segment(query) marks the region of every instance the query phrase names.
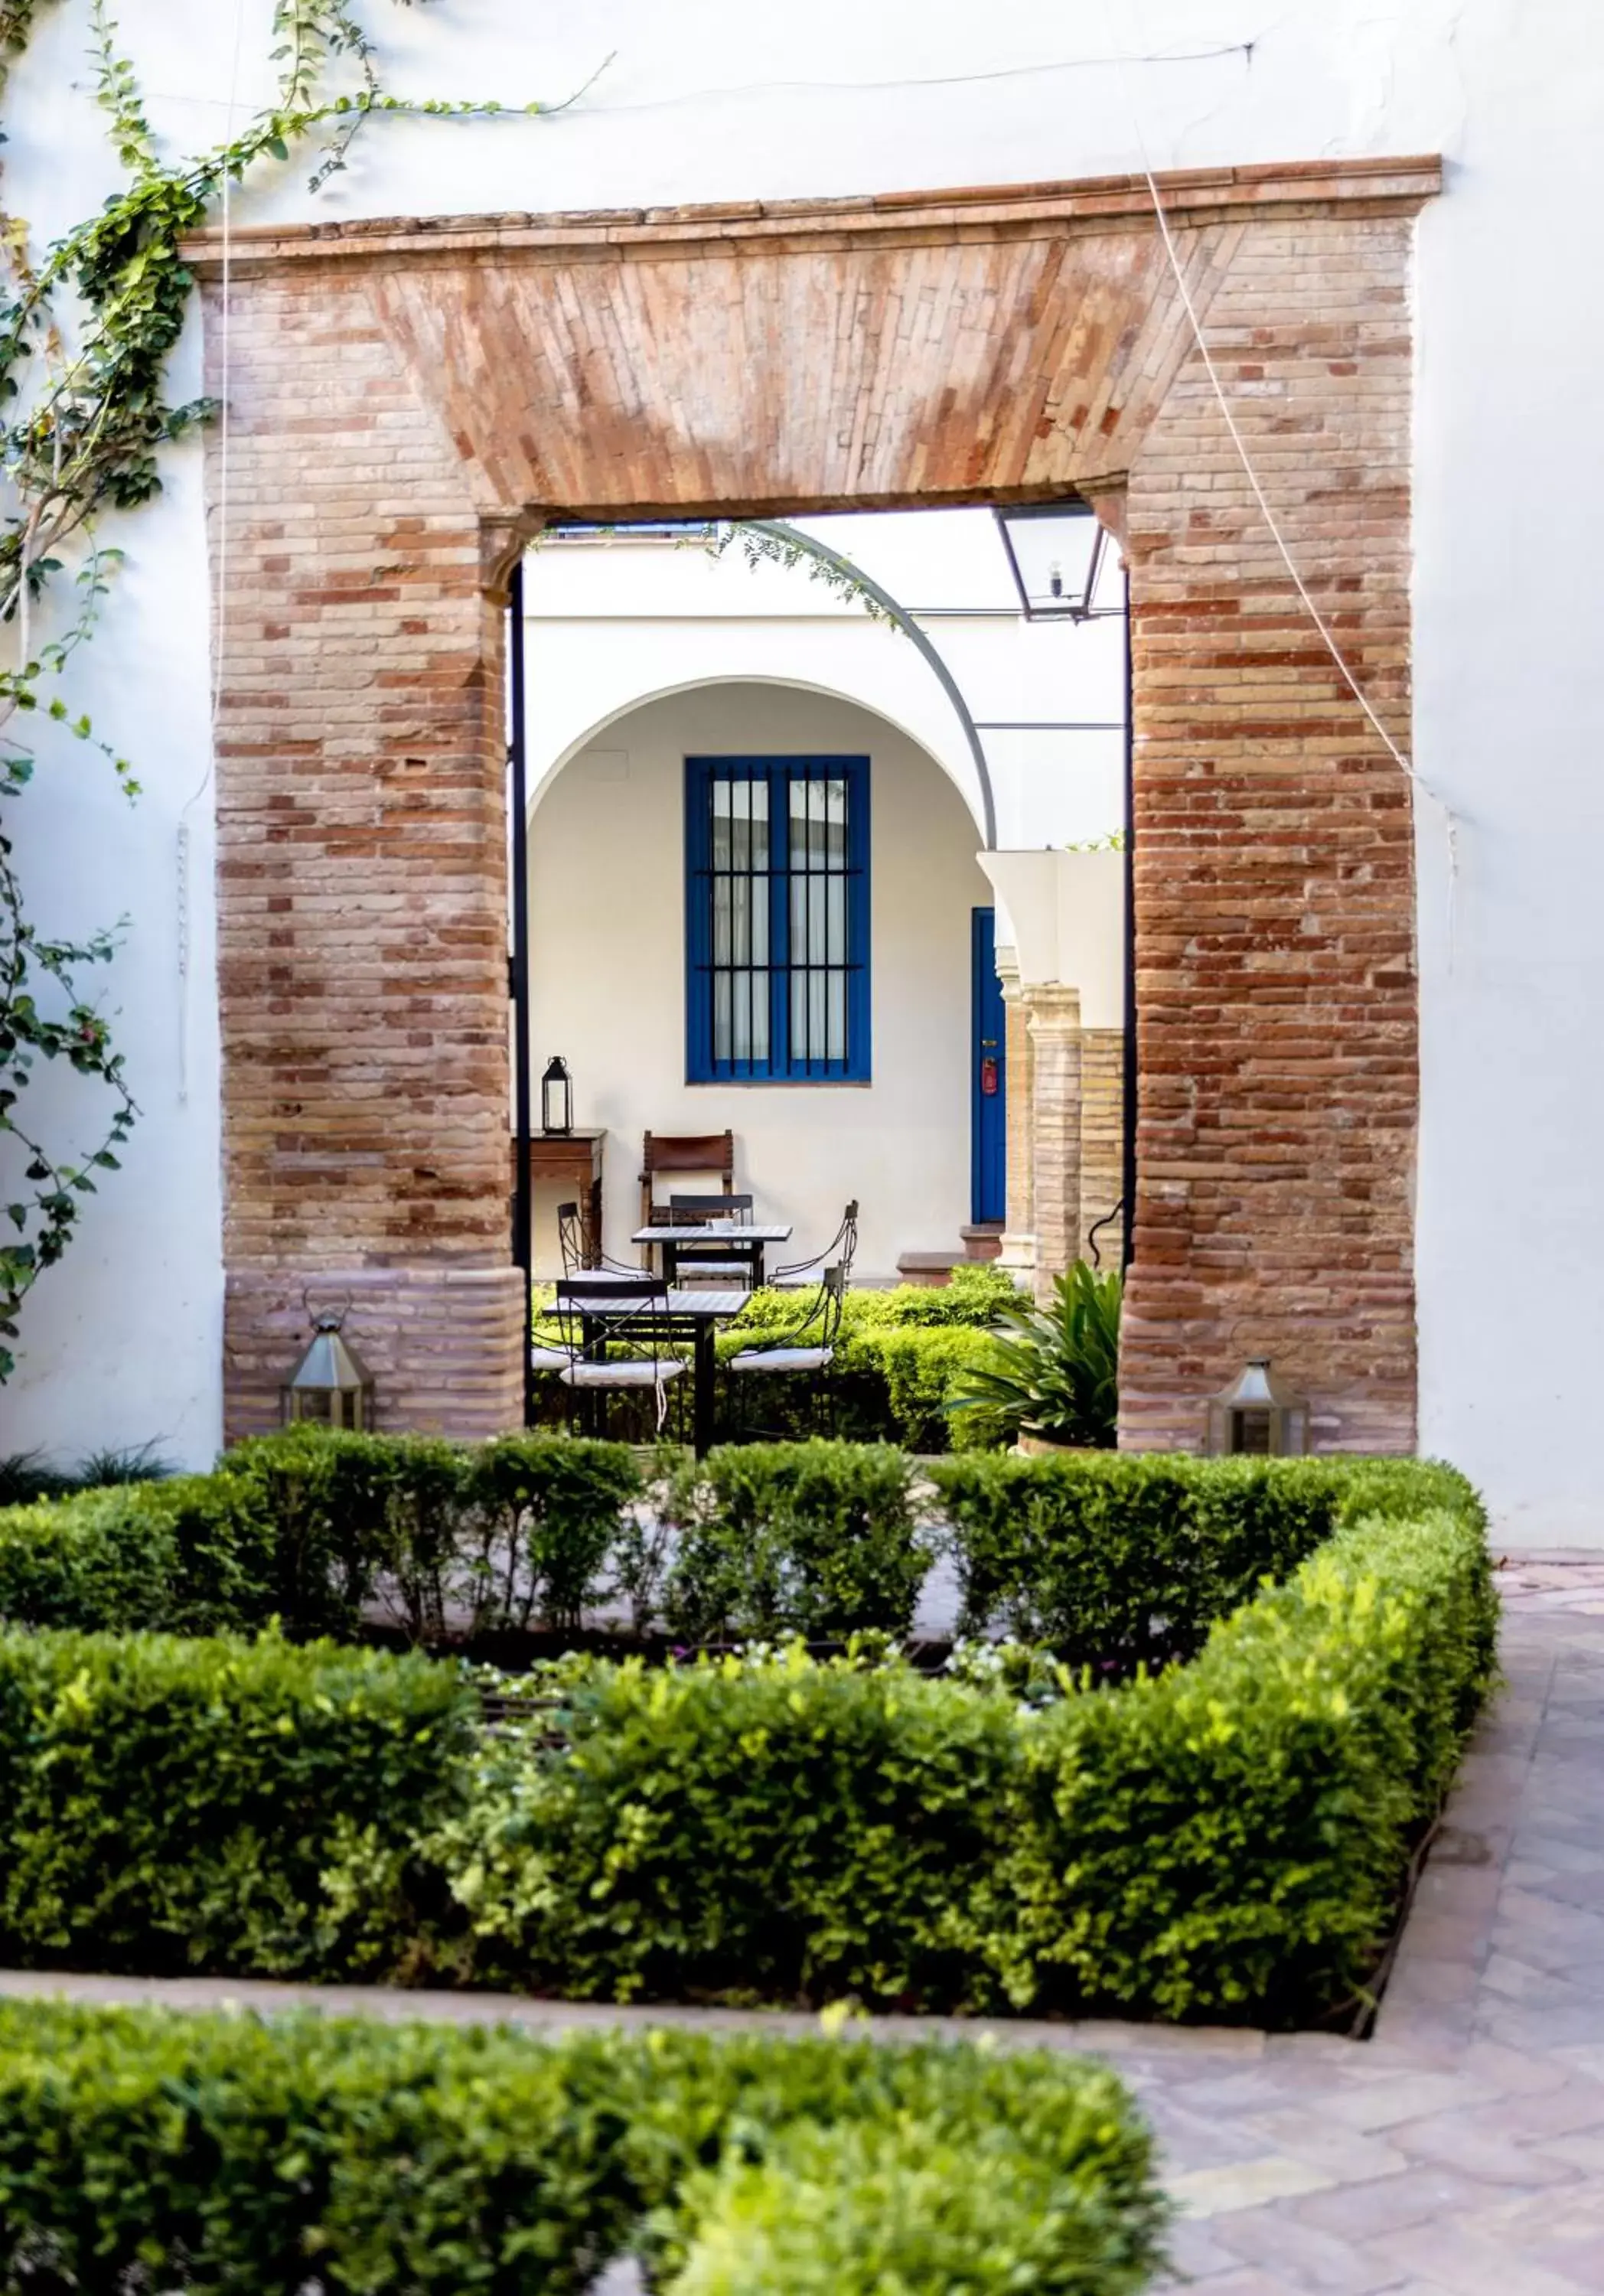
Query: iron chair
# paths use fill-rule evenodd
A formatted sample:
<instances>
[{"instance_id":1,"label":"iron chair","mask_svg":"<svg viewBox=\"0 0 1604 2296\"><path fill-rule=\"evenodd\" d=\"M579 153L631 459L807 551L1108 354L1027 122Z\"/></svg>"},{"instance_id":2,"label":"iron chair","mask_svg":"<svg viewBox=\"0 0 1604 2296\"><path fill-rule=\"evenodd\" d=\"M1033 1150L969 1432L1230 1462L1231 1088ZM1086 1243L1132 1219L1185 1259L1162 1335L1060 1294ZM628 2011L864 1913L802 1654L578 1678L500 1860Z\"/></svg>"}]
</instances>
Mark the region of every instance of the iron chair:
<instances>
[{"instance_id":1,"label":"iron chair","mask_svg":"<svg viewBox=\"0 0 1604 2296\"><path fill-rule=\"evenodd\" d=\"M558 1206L559 1238L565 1277L572 1275L583 1249L579 1209L576 1201ZM572 1352L566 1344L531 1340L529 1347L530 1365L536 1374L561 1374L573 1361Z\"/></svg>"},{"instance_id":2,"label":"iron chair","mask_svg":"<svg viewBox=\"0 0 1604 2296\"><path fill-rule=\"evenodd\" d=\"M750 1264L749 1251L740 1245L711 1235L705 1245L699 1242L690 1259L683 1249L676 1256L678 1281L734 1285L746 1289ZM738 1226L750 1226L754 1201L752 1194L695 1195L671 1193L669 1200L670 1226L691 1226L719 1219Z\"/></svg>"},{"instance_id":3,"label":"iron chair","mask_svg":"<svg viewBox=\"0 0 1604 2296\"><path fill-rule=\"evenodd\" d=\"M575 1201L557 1206L559 1241L565 1279L602 1273L626 1278L637 1278L642 1272L637 1265L618 1262L601 1250L599 1238L593 1248L593 1258L586 1259L586 1229L580 1206Z\"/></svg>"},{"instance_id":4,"label":"iron chair","mask_svg":"<svg viewBox=\"0 0 1604 2296\"><path fill-rule=\"evenodd\" d=\"M829 1244L820 1253L804 1260L774 1267L767 1279L771 1288L796 1291L809 1289L817 1283L821 1271L828 1266L839 1265L842 1271L843 1289L848 1286L857 1241L859 1205L856 1199L847 1202L839 1227Z\"/></svg>"},{"instance_id":5,"label":"iron chair","mask_svg":"<svg viewBox=\"0 0 1604 2296\"><path fill-rule=\"evenodd\" d=\"M568 1359L558 1376L568 1391L569 1433L575 1432L575 1406L611 1392L654 1392L656 1398L656 1427L659 1433L667 1412L667 1388L685 1374L686 1364L673 1348L668 1320L667 1286L660 1280L634 1270L621 1276L594 1271L560 1281L556 1287L556 1310L563 1333ZM623 1340L641 1350L627 1357L612 1357L609 1350Z\"/></svg>"},{"instance_id":6,"label":"iron chair","mask_svg":"<svg viewBox=\"0 0 1604 2296\"><path fill-rule=\"evenodd\" d=\"M841 1321L846 1287L846 1270L838 1264L824 1269L815 1293L800 1320L785 1335L734 1355L724 1367L736 1381L777 1376L812 1376L814 1382L814 1399L815 1422L822 1401L830 1431L835 1432L834 1389L830 1376ZM744 1417L738 1414L745 1433Z\"/></svg>"}]
</instances>

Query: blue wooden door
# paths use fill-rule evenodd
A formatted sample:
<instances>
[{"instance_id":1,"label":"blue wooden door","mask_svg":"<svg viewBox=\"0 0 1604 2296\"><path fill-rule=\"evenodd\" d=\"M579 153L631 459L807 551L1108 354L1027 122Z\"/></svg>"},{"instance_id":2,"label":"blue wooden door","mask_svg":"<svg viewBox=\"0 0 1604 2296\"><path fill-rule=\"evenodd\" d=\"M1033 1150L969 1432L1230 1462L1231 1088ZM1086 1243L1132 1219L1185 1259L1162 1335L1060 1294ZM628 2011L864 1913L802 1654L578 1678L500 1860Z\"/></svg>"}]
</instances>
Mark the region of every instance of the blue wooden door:
<instances>
[{"instance_id":1,"label":"blue wooden door","mask_svg":"<svg viewBox=\"0 0 1604 2296\"><path fill-rule=\"evenodd\" d=\"M987 906L972 910L971 1073L971 1219L975 1224L1003 1221L1006 1214L1006 1082L1004 1003L994 964L994 910Z\"/></svg>"}]
</instances>

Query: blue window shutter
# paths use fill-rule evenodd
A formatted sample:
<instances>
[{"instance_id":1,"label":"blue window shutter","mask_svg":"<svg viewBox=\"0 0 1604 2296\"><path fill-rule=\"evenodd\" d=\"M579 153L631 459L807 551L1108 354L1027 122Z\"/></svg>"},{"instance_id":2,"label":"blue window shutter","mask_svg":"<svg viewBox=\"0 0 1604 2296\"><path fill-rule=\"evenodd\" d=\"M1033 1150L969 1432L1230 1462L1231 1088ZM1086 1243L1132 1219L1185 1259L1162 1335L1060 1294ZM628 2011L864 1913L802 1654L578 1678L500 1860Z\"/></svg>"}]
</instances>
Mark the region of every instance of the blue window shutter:
<instances>
[{"instance_id":1,"label":"blue window shutter","mask_svg":"<svg viewBox=\"0 0 1604 2296\"><path fill-rule=\"evenodd\" d=\"M707 873L711 858L710 759L686 758L685 813L686 977L687 1079L692 1083L713 1081L710 881Z\"/></svg>"},{"instance_id":2,"label":"blue window shutter","mask_svg":"<svg viewBox=\"0 0 1604 2296\"><path fill-rule=\"evenodd\" d=\"M756 1083L867 1082L871 1078L871 856L869 758L833 757L692 757L685 759L686 1070L687 1081ZM845 1056L833 1059L792 1042L793 952L790 942L794 883L815 885L840 872L793 873L790 843L791 793L797 784L843 782L846 790L845 889L842 904L847 945L838 958L831 948L827 924L824 959L802 968L810 979L823 972L825 1009L833 998L828 981L839 972L846 1018ZM760 1054L748 1029L748 1057L737 1057L734 1017L741 997L762 994L757 980L766 968L752 964L715 966L713 843L716 787L743 783L764 785L767 811L767 1046ZM728 1049L719 1055L716 980L723 975ZM747 871L748 901L755 908L761 900L755 871Z\"/></svg>"}]
</instances>

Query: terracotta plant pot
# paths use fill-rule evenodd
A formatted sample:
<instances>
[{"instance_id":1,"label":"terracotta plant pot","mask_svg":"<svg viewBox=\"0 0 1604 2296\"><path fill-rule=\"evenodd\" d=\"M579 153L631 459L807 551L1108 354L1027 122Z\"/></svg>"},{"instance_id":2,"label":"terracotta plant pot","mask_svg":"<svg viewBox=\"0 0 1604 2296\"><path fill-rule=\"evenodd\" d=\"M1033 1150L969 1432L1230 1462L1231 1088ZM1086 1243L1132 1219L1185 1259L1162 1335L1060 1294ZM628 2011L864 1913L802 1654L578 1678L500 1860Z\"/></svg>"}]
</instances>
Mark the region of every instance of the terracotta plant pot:
<instances>
[{"instance_id":1,"label":"terracotta plant pot","mask_svg":"<svg viewBox=\"0 0 1604 2296\"><path fill-rule=\"evenodd\" d=\"M1091 1444L1050 1437L1033 1423L1023 1422L1014 1448L1017 1454L1028 1456L1084 1452L1098 1447Z\"/></svg>"}]
</instances>

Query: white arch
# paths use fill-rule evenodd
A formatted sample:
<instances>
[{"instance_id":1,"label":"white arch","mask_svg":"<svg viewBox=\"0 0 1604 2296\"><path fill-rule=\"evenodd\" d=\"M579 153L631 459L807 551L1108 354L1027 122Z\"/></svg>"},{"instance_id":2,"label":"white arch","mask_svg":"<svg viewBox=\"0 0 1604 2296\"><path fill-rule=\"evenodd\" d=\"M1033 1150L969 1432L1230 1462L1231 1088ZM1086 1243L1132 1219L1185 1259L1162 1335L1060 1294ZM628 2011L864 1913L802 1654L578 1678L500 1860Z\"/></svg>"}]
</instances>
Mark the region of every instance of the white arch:
<instances>
[{"instance_id":1,"label":"white arch","mask_svg":"<svg viewBox=\"0 0 1604 2296\"><path fill-rule=\"evenodd\" d=\"M923 753L953 786L967 808L981 845L986 841L984 804L966 753L957 758L945 756L928 734L897 714L841 685L770 672L735 669L666 683L641 691L596 717L584 730L569 739L544 764L535 765L539 753L532 738L528 816L531 821L540 802L561 770L611 726L656 702L685 693L724 686L757 685L809 693L855 709L888 726ZM537 733L537 718L530 729L532 737Z\"/></svg>"}]
</instances>

